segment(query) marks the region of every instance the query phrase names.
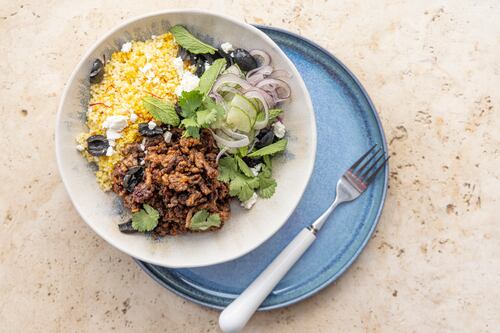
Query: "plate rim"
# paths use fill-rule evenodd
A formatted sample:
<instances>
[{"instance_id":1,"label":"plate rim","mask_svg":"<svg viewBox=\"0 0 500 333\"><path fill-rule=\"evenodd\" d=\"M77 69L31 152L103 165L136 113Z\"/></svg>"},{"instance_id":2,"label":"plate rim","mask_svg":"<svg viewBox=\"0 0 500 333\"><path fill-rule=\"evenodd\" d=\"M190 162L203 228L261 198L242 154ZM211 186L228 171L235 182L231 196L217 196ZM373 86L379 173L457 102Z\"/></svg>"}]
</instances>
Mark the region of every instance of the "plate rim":
<instances>
[{"instance_id":1,"label":"plate rim","mask_svg":"<svg viewBox=\"0 0 500 333\"><path fill-rule=\"evenodd\" d=\"M266 311L280 308L294 304L304 300L314 295L338 279L357 260L371 238L380 220L381 215L386 202L388 187L389 163L387 163L385 168L384 177L384 184L382 193L380 206L375 217L375 220L364 240L351 258L346 263L342 268L325 281L309 291L288 301L282 302L277 304L259 307L257 311ZM377 110L367 91L353 72L341 61L329 51L320 45L309 39L282 28L259 25L254 26L265 33L268 31L272 31L291 36L306 43L322 52L338 64L353 80L355 84L359 87L360 91L373 111L373 114L380 132L384 151L388 153L387 139ZM200 305L215 309L221 310L226 307L212 304L183 293L168 284L157 276L155 272L147 268L147 264L135 258L133 258L142 270L162 286L179 296Z\"/></svg>"}]
</instances>

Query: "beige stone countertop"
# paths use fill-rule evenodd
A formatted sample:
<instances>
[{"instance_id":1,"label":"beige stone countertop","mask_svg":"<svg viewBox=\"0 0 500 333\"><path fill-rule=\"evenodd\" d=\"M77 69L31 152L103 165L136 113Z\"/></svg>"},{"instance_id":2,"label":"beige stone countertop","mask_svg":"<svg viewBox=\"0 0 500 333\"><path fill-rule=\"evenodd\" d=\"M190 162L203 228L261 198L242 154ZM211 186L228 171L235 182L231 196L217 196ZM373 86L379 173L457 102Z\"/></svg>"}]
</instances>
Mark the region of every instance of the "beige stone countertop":
<instances>
[{"instance_id":1,"label":"beige stone countertop","mask_svg":"<svg viewBox=\"0 0 500 333\"><path fill-rule=\"evenodd\" d=\"M97 38L122 21L151 11L189 7L218 11L247 22L281 27L308 37L331 51L357 75L374 101L386 132L392 158L388 198L377 231L358 260L339 280L311 298L283 309L257 314L243 332L499 332L500 323L500 3L496 1L410 1L385 0L377 1L293 1L288 0L254 1L56 1L2 1L0 8L0 94L1 98L0 159L0 332L217 332L218 312L189 302L164 289L142 272L132 259L104 242L80 218L71 203L58 174L54 149L55 115L64 85L83 53Z\"/></svg>"}]
</instances>

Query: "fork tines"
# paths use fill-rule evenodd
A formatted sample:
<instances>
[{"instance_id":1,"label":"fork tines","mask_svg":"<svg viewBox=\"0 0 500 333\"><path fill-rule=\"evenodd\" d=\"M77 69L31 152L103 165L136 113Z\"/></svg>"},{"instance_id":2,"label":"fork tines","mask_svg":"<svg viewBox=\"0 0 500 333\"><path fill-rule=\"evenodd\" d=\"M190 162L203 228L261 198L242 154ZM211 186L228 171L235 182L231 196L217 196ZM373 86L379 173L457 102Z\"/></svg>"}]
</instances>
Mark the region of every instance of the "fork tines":
<instances>
[{"instance_id":1,"label":"fork tines","mask_svg":"<svg viewBox=\"0 0 500 333\"><path fill-rule=\"evenodd\" d=\"M364 185L368 185L375 177L380 171L386 163L389 157L385 158L385 154L382 147L375 150L378 144L375 144L358 160L350 167L348 171L359 179Z\"/></svg>"}]
</instances>

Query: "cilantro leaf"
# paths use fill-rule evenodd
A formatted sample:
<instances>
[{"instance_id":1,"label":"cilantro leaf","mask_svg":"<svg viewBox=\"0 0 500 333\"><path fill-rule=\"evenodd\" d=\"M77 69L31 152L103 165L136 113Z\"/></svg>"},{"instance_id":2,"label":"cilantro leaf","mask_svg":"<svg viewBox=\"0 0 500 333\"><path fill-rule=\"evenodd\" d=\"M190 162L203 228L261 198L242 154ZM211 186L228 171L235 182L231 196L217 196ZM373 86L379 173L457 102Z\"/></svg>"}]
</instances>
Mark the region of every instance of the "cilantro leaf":
<instances>
[{"instance_id":1,"label":"cilantro leaf","mask_svg":"<svg viewBox=\"0 0 500 333\"><path fill-rule=\"evenodd\" d=\"M264 147L256 151L249 154L248 156L251 157L256 157L274 154L285 150L287 145L287 141L286 139L282 139L274 143Z\"/></svg>"},{"instance_id":2,"label":"cilantro leaf","mask_svg":"<svg viewBox=\"0 0 500 333\"><path fill-rule=\"evenodd\" d=\"M199 84L198 90L204 95L208 94L211 90L217 78L226 65L226 58L221 58L214 61L210 67L204 72L200 79Z\"/></svg>"},{"instance_id":3,"label":"cilantro leaf","mask_svg":"<svg viewBox=\"0 0 500 333\"><path fill-rule=\"evenodd\" d=\"M181 126L185 128L190 127L198 127L198 124L195 118L186 118L181 121Z\"/></svg>"},{"instance_id":4,"label":"cilantro leaf","mask_svg":"<svg viewBox=\"0 0 500 333\"><path fill-rule=\"evenodd\" d=\"M248 166L240 157L236 156L235 159L237 163L238 167L245 176L250 177L254 177L253 173L252 172Z\"/></svg>"},{"instance_id":5,"label":"cilantro leaf","mask_svg":"<svg viewBox=\"0 0 500 333\"><path fill-rule=\"evenodd\" d=\"M240 201L242 202L246 201L251 198L254 192L253 189L243 176L238 176L232 180L231 181L229 185L229 194L232 196L237 196Z\"/></svg>"},{"instance_id":6,"label":"cilantro leaf","mask_svg":"<svg viewBox=\"0 0 500 333\"><path fill-rule=\"evenodd\" d=\"M136 230L140 232L146 232L151 231L157 226L159 217L159 212L155 209L147 204L144 204L142 209L138 212L134 213L132 216L132 227Z\"/></svg>"},{"instance_id":7,"label":"cilantro leaf","mask_svg":"<svg viewBox=\"0 0 500 333\"><path fill-rule=\"evenodd\" d=\"M216 227L220 227L221 221L219 214L210 214L207 210L203 209L193 215L189 223L188 228L194 231L204 231L214 226Z\"/></svg>"},{"instance_id":8,"label":"cilantro leaf","mask_svg":"<svg viewBox=\"0 0 500 333\"><path fill-rule=\"evenodd\" d=\"M179 104L181 107L182 111L181 115L185 118L192 117L197 109L202 105L203 96L198 90L193 90L188 92L184 91L179 99Z\"/></svg>"},{"instance_id":9,"label":"cilantro leaf","mask_svg":"<svg viewBox=\"0 0 500 333\"><path fill-rule=\"evenodd\" d=\"M225 157L219 160L219 174L218 179L229 184L230 180L235 178L237 174L237 166L236 162L233 158L229 157Z\"/></svg>"},{"instance_id":10,"label":"cilantro leaf","mask_svg":"<svg viewBox=\"0 0 500 333\"><path fill-rule=\"evenodd\" d=\"M269 170L272 170L272 161L270 155L265 155L264 157L263 155L263 160L265 165L266 165L268 169L269 167Z\"/></svg>"},{"instance_id":11,"label":"cilantro leaf","mask_svg":"<svg viewBox=\"0 0 500 333\"><path fill-rule=\"evenodd\" d=\"M259 175L258 177L259 181L259 189L258 193L260 197L265 198L269 198L273 196L274 195L277 184L276 180L272 177L272 174L270 169L265 166L264 166L262 171Z\"/></svg>"},{"instance_id":12,"label":"cilantro leaf","mask_svg":"<svg viewBox=\"0 0 500 333\"><path fill-rule=\"evenodd\" d=\"M197 114L197 122L200 127L207 127L211 124L215 122L217 119L217 110L215 109L205 109L207 110L198 111Z\"/></svg>"},{"instance_id":13,"label":"cilantro leaf","mask_svg":"<svg viewBox=\"0 0 500 333\"><path fill-rule=\"evenodd\" d=\"M174 126L178 126L180 121L179 117L175 111L174 106L170 103L151 96L146 96L142 98L143 105L146 111L150 113L155 119L162 122L162 123Z\"/></svg>"},{"instance_id":14,"label":"cilantro leaf","mask_svg":"<svg viewBox=\"0 0 500 333\"><path fill-rule=\"evenodd\" d=\"M201 41L192 35L186 28L181 25L176 25L169 30L173 35L177 43L190 52L196 54L204 54L208 53L213 55L217 49Z\"/></svg>"},{"instance_id":15,"label":"cilantro leaf","mask_svg":"<svg viewBox=\"0 0 500 333\"><path fill-rule=\"evenodd\" d=\"M247 155L248 151L248 146L246 146L238 148L238 153L241 157L245 157Z\"/></svg>"},{"instance_id":16,"label":"cilantro leaf","mask_svg":"<svg viewBox=\"0 0 500 333\"><path fill-rule=\"evenodd\" d=\"M198 139L200 138L200 134L199 129L200 131L199 127L186 127L184 133L183 132L183 137L192 137Z\"/></svg>"}]
</instances>

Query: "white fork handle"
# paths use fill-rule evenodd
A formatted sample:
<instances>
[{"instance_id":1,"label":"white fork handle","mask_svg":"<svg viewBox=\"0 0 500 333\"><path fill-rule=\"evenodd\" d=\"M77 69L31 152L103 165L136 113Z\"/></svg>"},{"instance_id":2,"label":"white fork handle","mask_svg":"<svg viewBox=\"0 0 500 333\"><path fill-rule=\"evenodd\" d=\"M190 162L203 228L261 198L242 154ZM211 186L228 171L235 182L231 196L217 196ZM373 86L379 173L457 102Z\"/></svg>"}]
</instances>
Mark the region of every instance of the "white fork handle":
<instances>
[{"instance_id":1,"label":"white fork handle","mask_svg":"<svg viewBox=\"0 0 500 333\"><path fill-rule=\"evenodd\" d=\"M271 263L247 288L243 293L224 309L219 318L219 325L223 332L228 333L234 333L240 331L260 305L278 283L298 260L314 241L317 238L311 230L306 228L301 231Z\"/></svg>"}]
</instances>

